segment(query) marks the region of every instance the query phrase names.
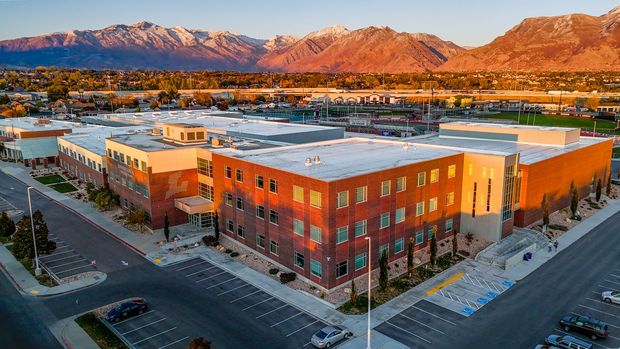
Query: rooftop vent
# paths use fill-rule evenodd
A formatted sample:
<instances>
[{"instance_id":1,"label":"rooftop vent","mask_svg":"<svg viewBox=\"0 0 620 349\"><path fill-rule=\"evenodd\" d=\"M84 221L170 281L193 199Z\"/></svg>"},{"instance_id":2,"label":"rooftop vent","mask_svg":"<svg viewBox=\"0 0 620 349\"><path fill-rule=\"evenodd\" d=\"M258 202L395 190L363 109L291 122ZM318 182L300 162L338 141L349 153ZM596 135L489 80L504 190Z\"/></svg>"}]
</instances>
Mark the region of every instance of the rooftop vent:
<instances>
[{"instance_id":1,"label":"rooftop vent","mask_svg":"<svg viewBox=\"0 0 620 349\"><path fill-rule=\"evenodd\" d=\"M161 134L161 130L157 128L153 128L151 132L152 135L155 136L160 136Z\"/></svg>"},{"instance_id":2,"label":"rooftop vent","mask_svg":"<svg viewBox=\"0 0 620 349\"><path fill-rule=\"evenodd\" d=\"M314 158L314 164L318 164L317 165L321 163L321 161L319 155L316 155Z\"/></svg>"},{"instance_id":3,"label":"rooftop vent","mask_svg":"<svg viewBox=\"0 0 620 349\"><path fill-rule=\"evenodd\" d=\"M306 158L305 162L305 166L308 167L312 166L312 160L309 156L308 158Z\"/></svg>"}]
</instances>

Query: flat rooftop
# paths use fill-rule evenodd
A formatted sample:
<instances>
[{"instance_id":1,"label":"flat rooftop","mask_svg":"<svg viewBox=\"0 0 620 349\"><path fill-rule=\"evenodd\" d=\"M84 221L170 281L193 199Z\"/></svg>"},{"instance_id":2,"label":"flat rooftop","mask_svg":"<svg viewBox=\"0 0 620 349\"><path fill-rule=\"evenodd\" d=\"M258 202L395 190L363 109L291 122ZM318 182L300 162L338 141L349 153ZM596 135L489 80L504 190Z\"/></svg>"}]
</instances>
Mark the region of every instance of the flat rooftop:
<instances>
[{"instance_id":1,"label":"flat rooftop","mask_svg":"<svg viewBox=\"0 0 620 349\"><path fill-rule=\"evenodd\" d=\"M78 128L81 126L79 124L61 121L54 120L50 120L46 119L50 123L42 124L38 124L39 119L31 117L22 117L20 118L14 118L0 119L0 127L6 128L10 131L12 127L18 129L22 129L28 131L39 131L58 130Z\"/></svg>"},{"instance_id":2,"label":"flat rooftop","mask_svg":"<svg viewBox=\"0 0 620 349\"><path fill-rule=\"evenodd\" d=\"M127 134L117 135L107 138L113 141L144 151L149 152L178 149L191 148L207 148L220 149L225 147L215 146L210 142L182 144L165 140L162 135L153 135L149 133L137 133L135 134ZM227 144L226 148L231 148L243 150L270 148L283 145L276 142L269 142L247 139L233 139L233 142Z\"/></svg>"},{"instance_id":3,"label":"flat rooftop","mask_svg":"<svg viewBox=\"0 0 620 349\"><path fill-rule=\"evenodd\" d=\"M444 149L429 145L407 143L398 141L391 141L362 138L347 138L347 139L328 141L310 144L289 146L277 149L237 152L229 150L222 150L226 155L242 159L269 167L327 181L331 181L425 161L459 154L463 152L451 149ZM308 167L305 163L307 158L313 158L318 155L321 162Z\"/></svg>"},{"instance_id":4,"label":"flat rooftop","mask_svg":"<svg viewBox=\"0 0 620 349\"><path fill-rule=\"evenodd\" d=\"M151 130L151 127L140 126L118 127L103 127L90 128L89 130L80 130L77 132L60 137L59 138L67 141L79 147L103 156L106 154L105 139L114 135L129 134L141 132L146 132Z\"/></svg>"},{"instance_id":5,"label":"flat rooftop","mask_svg":"<svg viewBox=\"0 0 620 349\"><path fill-rule=\"evenodd\" d=\"M576 129L574 128L565 127L547 126L526 125L495 123L475 122L461 121L457 121L455 122L451 122L448 124L475 127L492 127L502 129L527 130L553 131L563 131L561 132L572 131ZM492 113L489 117L493 117Z\"/></svg>"}]
</instances>

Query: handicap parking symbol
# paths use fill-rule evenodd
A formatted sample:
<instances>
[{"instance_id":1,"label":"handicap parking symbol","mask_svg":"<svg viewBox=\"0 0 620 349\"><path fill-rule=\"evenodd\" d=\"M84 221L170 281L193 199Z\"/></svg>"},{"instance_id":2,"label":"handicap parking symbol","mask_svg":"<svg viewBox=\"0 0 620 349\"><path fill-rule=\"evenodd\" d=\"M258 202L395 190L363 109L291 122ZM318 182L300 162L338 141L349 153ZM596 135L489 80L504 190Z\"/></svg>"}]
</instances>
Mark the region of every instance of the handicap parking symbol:
<instances>
[{"instance_id":1,"label":"handicap parking symbol","mask_svg":"<svg viewBox=\"0 0 620 349\"><path fill-rule=\"evenodd\" d=\"M490 301L485 298L481 297L480 296L477 301L482 304L484 305L488 303Z\"/></svg>"},{"instance_id":2,"label":"handicap parking symbol","mask_svg":"<svg viewBox=\"0 0 620 349\"><path fill-rule=\"evenodd\" d=\"M476 311L468 307L467 307L463 309L462 312L467 315L471 315Z\"/></svg>"},{"instance_id":3,"label":"handicap parking symbol","mask_svg":"<svg viewBox=\"0 0 620 349\"><path fill-rule=\"evenodd\" d=\"M503 284L505 286L510 287L514 285L514 283L510 281L503 281L502 285Z\"/></svg>"},{"instance_id":4,"label":"handicap parking symbol","mask_svg":"<svg viewBox=\"0 0 620 349\"><path fill-rule=\"evenodd\" d=\"M489 292L491 291L487 292L486 294L488 297L493 299L493 298L497 297L497 294L493 292Z\"/></svg>"}]
</instances>

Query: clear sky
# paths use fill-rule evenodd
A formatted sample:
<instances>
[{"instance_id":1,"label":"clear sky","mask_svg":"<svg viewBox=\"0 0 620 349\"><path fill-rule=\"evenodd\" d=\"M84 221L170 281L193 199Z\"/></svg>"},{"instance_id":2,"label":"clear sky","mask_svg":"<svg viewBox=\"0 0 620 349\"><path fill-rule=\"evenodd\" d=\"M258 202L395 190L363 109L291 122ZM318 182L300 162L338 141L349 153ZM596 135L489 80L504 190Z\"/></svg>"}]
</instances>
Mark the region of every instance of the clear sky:
<instances>
[{"instance_id":1,"label":"clear sky","mask_svg":"<svg viewBox=\"0 0 620 349\"><path fill-rule=\"evenodd\" d=\"M592 15L602 15L620 4L620 0L403 0L220 0L96 0L0 0L0 40L74 29L99 29L112 24L130 24L144 20L167 26L179 26L209 30L227 30L257 38L268 38L276 34L304 35L309 32L331 25L342 24L351 30L371 25L389 26L398 31L431 33L460 45L471 46L483 45L528 17L559 15L573 13L584 13Z\"/></svg>"}]
</instances>

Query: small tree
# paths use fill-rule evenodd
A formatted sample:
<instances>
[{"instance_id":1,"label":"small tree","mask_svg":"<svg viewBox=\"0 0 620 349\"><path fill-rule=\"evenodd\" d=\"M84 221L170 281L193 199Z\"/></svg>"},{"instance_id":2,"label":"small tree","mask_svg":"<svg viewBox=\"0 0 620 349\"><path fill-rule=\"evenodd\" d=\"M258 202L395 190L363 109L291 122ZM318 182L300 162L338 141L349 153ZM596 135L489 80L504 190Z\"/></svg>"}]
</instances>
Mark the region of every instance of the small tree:
<instances>
[{"instance_id":1,"label":"small tree","mask_svg":"<svg viewBox=\"0 0 620 349\"><path fill-rule=\"evenodd\" d=\"M188 349L211 349L211 342L202 337L198 337L200 338L195 338L190 341L189 344Z\"/></svg>"},{"instance_id":2,"label":"small tree","mask_svg":"<svg viewBox=\"0 0 620 349\"><path fill-rule=\"evenodd\" d=\"M571 182L571 200L570 209L573 216L574 218L577 214L577 211L579 203L579 194L577 189L574 184L574 182Z\"/></svg>"},{"instance_id":3,"label":"small tree","mask_svg":"<svg viewBox=\"0 0 620 349\"><path fill-rule=\"evenodd\" d=\"M3 211L0 216L0 237L9 237L14 233L16 229L14 221L11 219L5 211Z\"/></svg>"},{"instance_id":4,"label":"small tree","mask_svg":"<svg viewBox=\"0 0 620 349\"><path fill-rule=\"evenodd\" d=\"M407 260L407 267L409 275L411 278L413 272L414 264L414 256L413 252L414 248L414 244L413 237L409 237L408 241Z\"/></svg>"},{"instance_id":5,"label":"small tree","mask_svg":"<svg viewBox=\"0 0 620 349\"><path fill-rule=\"evenodd\" d=\"M216 210L214 213L214 224L213 224L215 240L218 241L219 241L220 234L219 225L219 218L218 213Z\"/></svg>"},{"instance_id":6,"label":"small tree","mask_svg":"<svg viewBox=\"0 0 620 349\"><path fill-rule=\"evenodd\" d=\"M142 232L145 224L148 223L147 216L146 212L143 210L138 208L131 211L129 213L126 220L128 224L130 224L138 226L140 232Z\"/></svg>"},{"instance_id":7,"label":"small tree","mask_svg":"<svg viewBox=\"0 0 620 349\"><path fill-rule=\"evenodd\" d=\"M354 305L357 304L358 296L355 283L354 280L351 280L351 286L350 299L350 303Z\"/></svg>"},{"instance_id":8,"label":"small tree","mask_svg":"<svg viewBox=\"0 0 620 349\"><path fill-rule=\"evenodd\" d=\"M611 196L612 184L612 172L610 169L609 174L606 183L606 194L609 198Z\"/></svg>"},{"instance_id":9,"label":"small tree","mask_svg":"<svg viewBox=\"0 0 620 349\"><path fill-rule=\"evenodd\" d=\"M380 272L379 281L379 285L381 289L381 290L385 290L387 288L388 284L388 258L387 251L384 250L379 260Z\"/></svg>"},{"instance_id":10,"label":"small tree","mask_svg":"<svg viewBox=\"0 0 620 349\"><path fill-rule=\"evenodd\" d=\"M169 227L169 221L168 216L166 211L164 219L164 225L163 232L167 242L168 241L169 241L170 230Z\"/></svg>"},{"instance_id":11,"label":"small tree","mask_svg":"<svg viewBox=\"0 0 620 349\"><path fill-rule=\"evenodd\" d=\"M595 191L595 197L597 202L599 202L601 198L602 190L602 182L600 178L597 181L597 183Z\"/></svg>"},{"instance_id":12,"label":"small tree","mask_svg":"<svg viewBox=\"0 0 620 349\"><path fill-rule=\"evenodd\" d=\"M542 208L542 214L543 224L546 228L549 224L549 203L548 199L547 194L544 194L543 197L541 204Z\"/></svg>"},{"instance_id":13,"label":"small tree","mask_svg":"<svg viewBox=\"0 0 620 349\"><path fill-rule=\"evenodd\" d=\"M458 233L456 229L455 229L453 234L452 245L452 257L454 257L457 255L458 251L458 239L457 235Z\"/></svg>"},{"instance_id":14,"label":"small tree","mask_svg":"<svg viewBox=\"0 0 620 349\"><path fill-rule=\"evenodd\" d=\"M437 253L437 242L436 238L437 232L437 228L435 225L432 230L433 234L430 243L430 261L432 266L436 265Z\"/></svg>"},{"instance_id":15,"label":"small tree","mask_svg":"<svg viewBox=\"0 0 620 349\"><path fill-rule=\"evenodd\" d=\"M16 230L12 237L13 247L13 254L19 259L27 258L32 259L34 258L34 249L32 235L32 230L30 216L24 215L20 221L16 225ZM38 254L48 254L54 251L56 247L56 242L47 239L49 231L43 217L42 213L38 210L33 213L34 228Z\"/></svg>"}]
</instances>

